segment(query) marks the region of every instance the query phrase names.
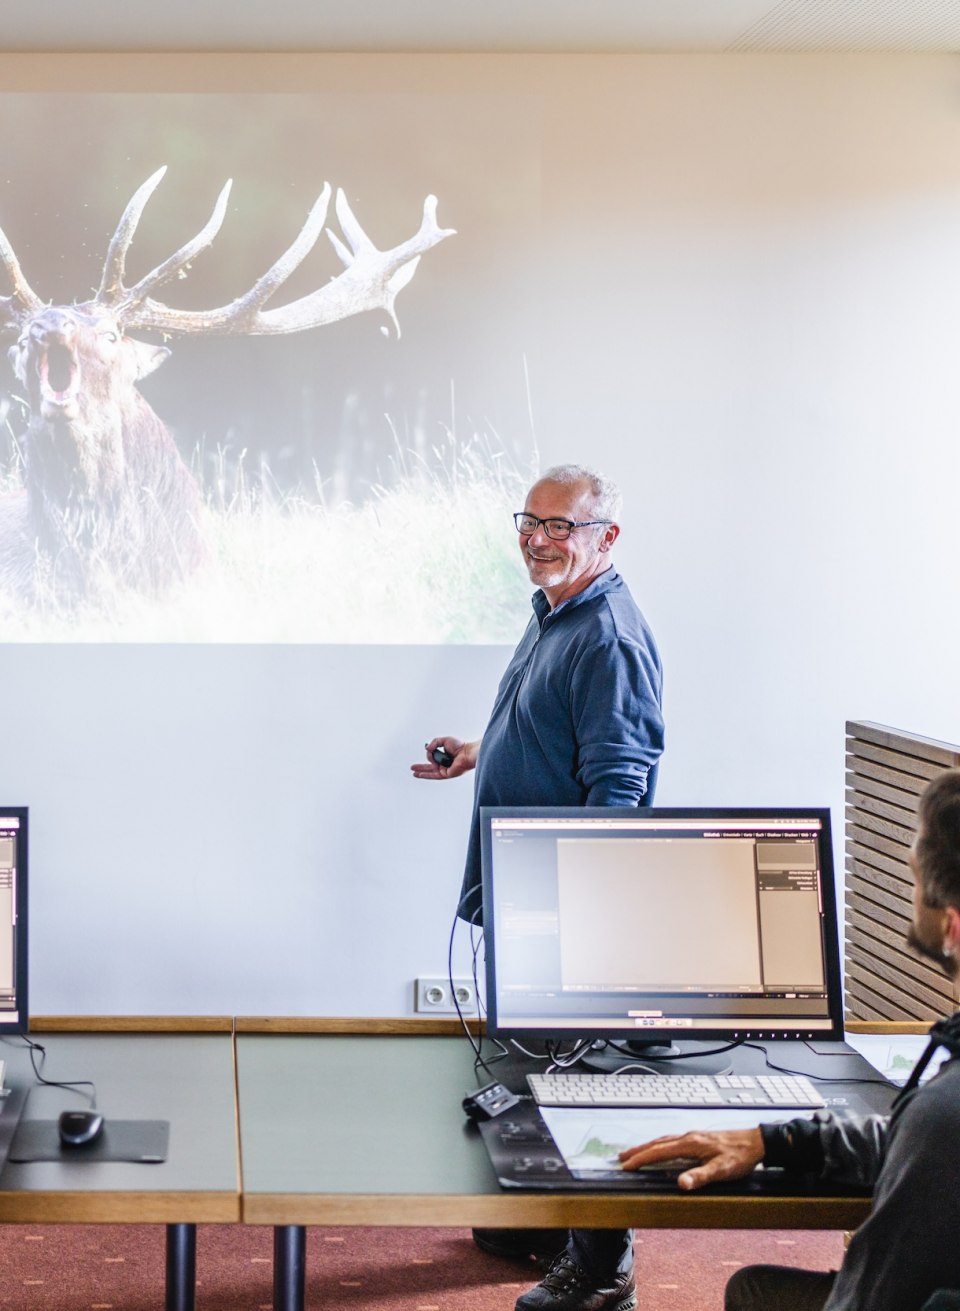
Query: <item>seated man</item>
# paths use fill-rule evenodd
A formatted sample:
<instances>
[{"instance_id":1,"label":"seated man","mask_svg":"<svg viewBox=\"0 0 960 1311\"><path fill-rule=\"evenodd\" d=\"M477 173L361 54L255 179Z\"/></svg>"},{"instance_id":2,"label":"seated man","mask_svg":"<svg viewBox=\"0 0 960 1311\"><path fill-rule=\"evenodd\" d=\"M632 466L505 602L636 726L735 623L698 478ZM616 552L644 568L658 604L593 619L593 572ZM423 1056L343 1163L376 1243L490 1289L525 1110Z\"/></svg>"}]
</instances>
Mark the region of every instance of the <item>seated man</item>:
<instances>
[{"instance_id":1,"label":"seated man","mask_svg":"<svg viewBox=\"0 0 960 1311\"><path fill-rule=\"evenodd\" d=\"M679 1175L679 1188L692 1191L710 1182L742 1178L761 1163L846 1182L876 1186L870 1216L853 1237L839 1272L821 1273L767 1266L746 1267L731 1279L726 1289L725 1311L918 1311L935 1290L960 1286L960 1024L960 1012L932 1026L930 1044L887 1117L837 1118L828 1113L745 1131L687 1134L631 1148L620 1155L627 1171L674 1157L691 1158L702 1162ZM913 923L907 939L916 950L941 964L952 979L960 970L960 769L937 776L926 788L919 803L917 836L909 860L914 882ZM950 1056L934 1078L919 1088L920 1073L941 1045Z\"/></svg>"}]
</instances>

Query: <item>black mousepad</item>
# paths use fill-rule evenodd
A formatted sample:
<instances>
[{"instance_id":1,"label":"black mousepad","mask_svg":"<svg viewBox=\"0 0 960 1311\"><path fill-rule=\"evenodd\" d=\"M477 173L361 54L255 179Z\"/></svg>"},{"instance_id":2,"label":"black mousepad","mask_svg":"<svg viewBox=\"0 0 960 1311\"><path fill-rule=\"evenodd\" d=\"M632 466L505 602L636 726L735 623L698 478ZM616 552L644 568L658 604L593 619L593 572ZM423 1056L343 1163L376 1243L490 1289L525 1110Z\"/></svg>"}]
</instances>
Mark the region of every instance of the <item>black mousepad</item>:
<instances>
[{"instance_id":1,"label":"black mousepad","mask_svg":"<svg viewBox=\"0 0 960 1311\"><path fill-rule=\"evenodd\" d=\"M496 1118L476 1123L500 1186L510 1190L674 1193L682 1197L676 1185L677 1170L659 1170L591 1172L590 1177L578 1177L569 1170L536 1106L531 1102L525 1102ZM869 1196L871 1189L786 1174L780 1169L766 1169L732 1183L711 1185L710 1194L845 1197Z\"/></svg>"},{"instance_id":2,"label":"black mousepad","mask_svg":"<svg viewBox=\"0 0 960 1311\"><path fill-rule=\"evenodd\" d=\"M21 1120L7 1158L12 1162L66 1161L160 1163L166 1160L169 1140L169 1122L160 1120L140 1121L109 1120L94 1143L73 1147L60 1144L58 1121Z\"/></svg>"}]
</instances>

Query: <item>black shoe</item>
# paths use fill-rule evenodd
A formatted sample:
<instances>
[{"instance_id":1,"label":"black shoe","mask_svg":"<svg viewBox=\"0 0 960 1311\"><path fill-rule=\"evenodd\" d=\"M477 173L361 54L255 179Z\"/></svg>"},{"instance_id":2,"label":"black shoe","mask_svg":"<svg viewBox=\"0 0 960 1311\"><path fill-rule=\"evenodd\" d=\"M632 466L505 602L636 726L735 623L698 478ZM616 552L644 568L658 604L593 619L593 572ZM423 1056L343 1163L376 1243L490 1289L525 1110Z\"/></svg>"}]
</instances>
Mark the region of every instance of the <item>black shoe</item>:
<instances>
[{"instance_id":1,"label":"black shoe","mask_svg":"<svg viewBox=\"0 0 960 1311\"><path fill-rule=\"evenodd\" d=\"M535 1265L539 1269L546 1270L565 1248L569 1237L569 1229L511 1229L475 1228L472 1232L473 1240L477 1247L491 1255Z\"/></svg>"},{"instance_id":2,"label":"black shoe","mask_svg":"<svg viewBox=\"0 0 960 1311\"><path fill-rule=\"evenodd\" d=\"M517 1299L515 1311L634 1311L637 1304L636 1286L632 1272L615 1274L610 1281L601 1282L580 1267L568 1252L564 1251L556 1258L547 1274L540 1283Z\"/></svg>"}]
</instances>

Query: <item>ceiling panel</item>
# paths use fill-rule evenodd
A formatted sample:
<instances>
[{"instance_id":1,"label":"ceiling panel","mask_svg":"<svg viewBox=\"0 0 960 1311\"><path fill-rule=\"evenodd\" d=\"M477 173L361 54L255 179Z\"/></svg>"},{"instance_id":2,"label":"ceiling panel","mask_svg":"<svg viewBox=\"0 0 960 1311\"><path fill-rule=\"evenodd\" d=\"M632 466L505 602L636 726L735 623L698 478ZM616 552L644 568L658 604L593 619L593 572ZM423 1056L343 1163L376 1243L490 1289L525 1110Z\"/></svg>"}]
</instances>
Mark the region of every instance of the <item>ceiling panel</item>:
<instances>
[{"instance_id":1,"label":"ceiling panel","mask_svg":"<svg viewBox=\"0 0 960 1311\"><path fill-rule=\"evenodd\" d=\"M166 0L162 5L139 0L0 0L0 49L11 51L372 51L559 52L772 50L810 49L918 51L960 50L960 0L693 0L453 0L249 0Z\"/></svg>"}]
</instances>

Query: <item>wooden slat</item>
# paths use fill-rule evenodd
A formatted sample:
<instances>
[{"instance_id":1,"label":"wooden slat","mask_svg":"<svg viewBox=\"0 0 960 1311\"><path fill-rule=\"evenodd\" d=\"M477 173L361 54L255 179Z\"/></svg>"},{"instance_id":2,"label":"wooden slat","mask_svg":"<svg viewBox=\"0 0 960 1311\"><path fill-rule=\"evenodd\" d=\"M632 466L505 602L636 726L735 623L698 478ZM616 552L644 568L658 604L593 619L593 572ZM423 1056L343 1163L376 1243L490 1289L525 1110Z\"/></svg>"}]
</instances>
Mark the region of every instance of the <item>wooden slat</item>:
<instances>
[{"instance_id":1,"label":"wooden slat","mask_svg":"<svg viewBox=\"0 0 960 1311\"><path fill-rule=\"evenodd\" d=\"M848 787L845 792L846 809L856 812L863 812L891 822L913 834L915 830L916 813L914 808L905 808L852 787ZM856 775L848 775L848 779L856 778ZM887 789L889 793L895 789Z\"/></svg>"},{"instance_id":2,"label":"wooden slat","mask_svg":"<svg viewBox=\"0 0 960 1311\"><path fill-rule=\"evenodd\" d=\"M859 1003L860 1007L859 1014L871 1018L888 1021L903 1020L902 1010L875 991L866 983L860 979L856 965L851 965L846 972L846 993L851 1003Z\"/></svg>"},{"instance_id":3,"label":"wooden slat","mask_svg":"<svg viewBox=\"0 0 960 1311\"><path fill-rule=\"evenodd\" d=\"M846 726L847 737L856 741L865 741L903 753L917 756L946 768L957 767L960 763L960 748L953 744L905 732L869 721L849 721Z\"/></svg>"},{"instance_id":4,"label":"wooden slat","mask_svg":"<svg viewBox=\"0 0 960 1311\"><path fill-rule=\"evenodd\" d=\"M927 1004L951 1010L952 990L944 975L931 965L918 958L902 945L902 940L877 926L879 932L886 935L886 940L872 933L860 932L855 940L848 940L847 960L857 960L894 984L901 986L906 996L920 998Z\"/></svg>"},{"instance_id":5,"label":"wooden slat","mask_svg":"<svg viewBox=\"0 0 960 1311\"><path fill-rule=\"evenodd\" d=\"M899 791L903 791L918 798L928 780L906 774L896 769L888 768L867 760L849 755L846 758L846 766L848 770L887 785Z\"/></svg>"},{"instance_id":6,"label":"wooden slat","mask_svg":"<svg viewBox=\"0 0 960 1311\"><path fill-rule=\"evenodd\" d=\"M905 777L910 776L928 781L943 772L944 765L859 740L854 742L848 742L847 757L848 761L869 761Z\"/></svg>"},{"instance_id":7,"label":"wooden slat","mask_svg":"<svg viewBox=\"0 0 960 1311\"><path fill-rule=\"evenodd\" d=\"M846 833L850 839L905 865L914 834L905 830L894 832L894 827L859 810L849 810L846 816Z\"/></svg>"},{"instance_id":8,"label":"wooden slat","mask_svg":"<svg viewBox=\"0 0 960 1311\"><path fill-rule=\"evenodd\" d=\"M912 883L906 862L902 860L892 860L878 853L854 844L848 844L845 866L848 874L858 876L869 882L873 882L895 895L902 896L909 900L912 894Z\"/></svg>"},{"instance_id":9,"label":"wooden slat","mask_svg":"<svg viewBox=\"0 0 960 1311\"><path fill-rule=\"evenodd\" d=\"M943 1015L943 1006L932 1007L905 994L904 990L876 974L876 970L868 969L857 961L850 959L847 963L847 976L862 987L869 990L866 995L873 995L873 1004L878 1020L934 1020Z\"/></svg>"},{"instance_id":10,"label":"wooden slat","mask_svg":"<svg viewBox=\"0 0 960 1311\"><path fill-rule=\"evenodd\" d=\"M874 1003L881 1018L899 1019L910 1018L925 1018L933 1012L912 998L904 995L903 990L891 984L880 976L871 968L858 960L851 959L846 962L846 975L853 981L859 982L862 990L867 988L874 997ZM884 1006L878 1005L881 999Z\"/></svg>"},{"instance_id":11,"label":"wooden slat","mask_svg":"<svg viewBox=\"0 0 960 1311\"><path fill-rule=\"evenodd\" d=\"M868 806L848 805L845 808L845 817L849 823L881 838L909 850L914 838L915 828L913 824L903 822L902 817L892 820L877 813Z\"/></svg>"},{"instance_id":12,"label":"wooden slat","mask_svg":"<svg viewBox=\"0 0 960 1311\"><path fill-rule=\"evenodd\" d=\"M892 907L860 893L858 884L858 890L848 887L846 898L848 923L855 924L862 918L884 926L888 930L898 934L901 941L906 937L911 921L909 914L901 907Z\"/></svg>"},{"instance_id":13,"label":"wooden slat","mask_svg":"<svg viewBox=\"0 0 960 1311\"><path fill-rule=\"evenodd\" d=\"M888 984L885 994L894 1002L900 1002L906 1012L915 1015L918 1007L925 1014L928 1008L932 1015L941 1015L950 1009L950 1000L944 1000L943 995L922 983L895 963L891 965L859 947L854 943L847 943L847 960L851 965L858 964L877 978L876 989L880 991L880 981Z\"/></svg>"},{"instance_id":14,"label":"wooden slat","mask_svg":"<svg viewBox=\"0 0 960 1311\"><path fill-rule=\"evenodd\" d=\"M879 908L883 908L887 913L897 916L904 924L904 933L912 917L910 897L904 893L892 893L880 886L874 878L863 878L856 875L847 875L847 901L860 898Z\"/></svg>"},{"instance_id":15,"label":"wooden slat","mask_svg":"<svg viewBox=\"0 0 960 1311\"><path fill-rule=\"evenodd\" d=\"M908 865L909 848L901 844L896 844L881 836L854 824L847 824L846 829L846 846L848 851L852 849L864 862L885 870L894 877L912 881Z\"/></svg>"},{"instance_id":16,"label":"wooden slat","mask_svg":"<svg viewBox=\"0 0 960 1311\"><path fill-rule=\"evenodd\" d=\"M919 790L910 791L890 785L852 767L847 767L846 780L848 791L848 800L852 797L864 797L875 798L889 803L910 816L911 824L915 818Z\"/></svg>"},{"instance_id":17,"label":"wooden slat","mask_svg":"<svg viewBox=\"0 0 960 1311\"><path fill-rule=\"evenodd\" d=\"M937 998L945 1013L955 1009L953 984L937 965L915 953L899 935L877 925L878 933L866 932L861 936L860 943L863 951L873 950L879 962L903 976L904 989L909 993L915 992L917 986L922 986L932 998Z\"/></svg>"}]
</instances>

